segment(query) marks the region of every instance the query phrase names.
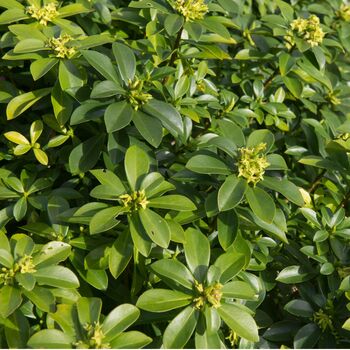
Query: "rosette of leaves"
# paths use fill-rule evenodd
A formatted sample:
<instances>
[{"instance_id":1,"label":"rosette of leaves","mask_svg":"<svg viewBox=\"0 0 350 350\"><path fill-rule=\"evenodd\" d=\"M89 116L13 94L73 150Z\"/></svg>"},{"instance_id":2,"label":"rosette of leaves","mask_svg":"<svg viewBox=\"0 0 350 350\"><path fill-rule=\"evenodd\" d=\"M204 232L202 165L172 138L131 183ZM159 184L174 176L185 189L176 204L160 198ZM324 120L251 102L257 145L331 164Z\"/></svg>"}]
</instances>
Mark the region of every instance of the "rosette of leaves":
<instances>
[{"instance_id":1,"label":"rosette of leaves","mask_svg":"<svg viewBox=\"0 0 350 350\"><path fill-rule=\"evenodd\" d=\"M210 265L210 244L206 236L197 230L190 228L186 230L184 248L186 265L175 259L161 259L150 265L151 271L155 274L171 289L159 288L150 289L144 292L139 298L136 305L140 308L152 312L165 312L175 309L184 308L169 324L163 333L163 347L168 348L183 348L195 331L195 342L197 348L219 348L223 346L224 340L221 335L222 320L236 335L256 343L259 339L257 326L252 316L252 311L241 301L256 299L257 290L247 282L236 277L245 265L245 255L235 252L230 252L219 255L214 264Z\"/></svg>"},{"instance_id":2,"label":"rosette of leaves","mask_svg":"<svg viewBox=\"0 0 350 350\"><path fill-rule=\"evenodd\" d=\"M183 140L185 136L184 125L180 113L169 103L160 100L152 95L153 79L149 74L137 74L137 61L134 53L132 49L124 44L115 42L112 46L112 51L117 65L115 66L110 57L100 52L91 50L85 50L81 51L83 56L88 63L107 80L96 82L91 92L91 99L83 102L73 113L71 119L71 125L75 125L97 119L104 114L104 121L107 132L111 138L113 133L126 127L132 122L143 138L154 147L158 147L162 140L163 136L163 127L173 136Z\"/></svg>"},{"instance_id":3,"label":"rosette of leaves","mask_svg":"<svg viewBox=\"0 0 350 350\"><path fill-rule=\"evenodd\" d=\"M40 199L40 191L46 189L52 185L52 180L46 177L41 177L36 179L36 177L33 173L29 172L25 169L21 171L20 178L18 178L10 171L2 168L0 171L1 178L0 183L0 200L8 200L10 204L1 210L1 216L0 225L1 227L13 218L17 221L22 220L27 214L27 212L31 212L33 208L42 207L39 205ZM10 203L16 201L14 204ZM30 209L28 211L28 204Z\"/></svg>"},{"instance_id":4,"label":"rosette of leaves","mask_svg":"<svg viewBox=\"0 0 350 350\"><path fill-rule=\"evenodd\" d=\"M101 315L102 303L101 299L93 297L90 298L82 297L74 304L58 304L56 312L49 314L49 322L50 328L41 330L32 335L28 342L28 346L32 348L83 348L87 349L120 348L141 348L150 343L152 339L141 332L134 330L124 332L139 318L140 312L134 305L128 304L123 304L116 307L105 316Z\"/></svg>"},{"instance_id":5,"label":"rosette of leaves","mask_svg":"<svg viewBox=\"0 0 350 350\"><path fill-rule=\"evenodd\" d=\"M57 241L52 241L42 246L36 246L33 240L28 236L24 234L13 234L9 241L4 233L0 233L0 264L1 268L0 277L0 315L5 318L13 314L22 304L24 300L28 300L44 312L52 311L55 306L55 300L54 291L49 287L74 289L79 287L79 281L73 272L68 268L57 264L67 259L66 258L70 255L71 249L70 245Z\"/></svg>"},{"instance_id":6,"label":"rosette of leaves","mask_svg":"<svg viewBox=\"0 0 350 350\"><path fill-rule=\"evenodd\" d=\"M279 176L268 176L276 174L275 171L286 171L288 168L283 157L278 154L271 153L274 143L274 135L268 130L257 130L252 132L246 142L243 132L235 123L225 118L221 124L222 136L213 134L208 141L203 143L203 148L218 149L217 153L211 150L201 150L190 158L186 165L189 170L202 174L221 175L218 190L208 196L206 206L215 212L223 212L231 210L242 204L245 199L253 213L252 219L259 226L273 223L276 217L280 217L281 212L276 209L275 200L268 192L272 191L280 193L293 203L301 206L304 202L298 187L288 180ZM287 241L283 231L278 238Z\"/></svg>"},{"instance_id":7,"label":"rosette of leaves","mask_svg":"<svg viewBox=\"0 0 350 350\"><path fill-rule=\"evenodd\" d=\"M342 327L344 321L349 315L349 311L346 307L346 301L343 295L344 290L349 288L347 280L341 283L339 279L335 279L327 281L318 278L319 286L315 287L312 283L308 282L298 285L298 294L297 298L291 300L284 305L284 309L288 314L292 315L289 320L273 323L264 333L262 337L272 343L278 343L282 342L286 343L293 342L293 347L297 349L308 348L341 348L347 345L347 332Z\"/></svg>"},{"instance_id":8,"label":"rosette of leaves","mask_svg":"<svg viewBox=\"0 0 350 350\"><path fill-rule=\"evenodd\" d=\"M96 169L90 171L101 183L89 192L92 197L99 199L119 202L115 207L97 202L87 204L73 212L72 218L92 214L89 226L92 235L113 229L120 222L123 215L127 217L128 229L117 239L115 249L117 251L123 252L132 241L139 252L144 256L148 256L154 244L163 248L167 248L171 239L172 231L177 231L179 225L173 221L164 219L163 215L159 214L153 209L183 211L191 211L196 210L196 206L191 200L184 196L176 194L164 194L168 192L174 190L175 186L164 179L162 175L156 172L150 172L150 158L142 148L135 145L128 148L125 155L124 168L127 181L123 181L116 174L109 170ZM131 250L128 255L127 261L131 258Z\"/></svg>"}]
</instances>

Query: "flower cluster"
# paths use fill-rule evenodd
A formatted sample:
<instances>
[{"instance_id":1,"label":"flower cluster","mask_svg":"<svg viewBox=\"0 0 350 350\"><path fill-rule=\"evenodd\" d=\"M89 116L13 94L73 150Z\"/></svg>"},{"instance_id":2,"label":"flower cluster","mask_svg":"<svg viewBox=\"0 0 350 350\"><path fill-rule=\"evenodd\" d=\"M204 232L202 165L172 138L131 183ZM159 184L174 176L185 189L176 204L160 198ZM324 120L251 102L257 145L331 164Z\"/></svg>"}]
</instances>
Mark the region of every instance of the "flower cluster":
<instances>
[{"instance_id":1,"label":"flower cluster","mask_svg":"<svg viewBox=\"0 0 350 350\"><path fill-rule=\"evenodd\" d=\"M265 170L270 164L268 163L266 155L262 153L266 148L266 143L261 143L255 147L251 148L240 148L240 158L238 162L238 168L239 172L238 176L244 177L248 183L253 183L254 187L259 181L263 180L263 177Z\"/></svg>"},{"instance_id":2,"label":"flower cluster","mask_svg":"<svg viewBox=\"0 0 350 350\"><path fill-rule=\"evenodd\" d=\"M89 339L85 342L81 340L73 345L77 348L82 348L101 349L107 349L111 348L109 343L104 343L103 341L105 337L105 336L102 330L102 327L98 322L93 325L87 323L84 327L87 333L86 338Z\"/></svg>"},{"instance_id":3,"label":"flower cluster","mask_svg":"<svg viewBox=\"0 0 350 350\"><path fill-rule=\"evenodd\" d=\"M19 259L19 261L14 264L12 268L8 268L4 267L1 268L0 279L0 280L4 285L8 285L13 283L13 280L16 274L21 273L21 274L28 273L32 273L36 272L32 257L27 255L24 255L23 257Z\"/></svg>"},{"instance_id":4,"label":"flower cluster","mask_svg":"<svg viewBox=\"0 0 350 350\"><path fill-rule=\"evenodd\" d=\"M196 280L195 283L195 288L196 290L199 294L199 296L193 299L194 305L195 308L200 309L203 307L206 302L208 302L212 307L217 308L221 306L220 302L222 297L222 293L221 288L222 290L223 285L217 282L216 283L205 288L204 289L203 284L197 282Z\"/></svg>"},{"instance_id":5,"label":"flower cluster","mask_svg":"<svg viewBox=\"0 0 350 350\"><path fill-rule=\"evenodd\" d=\"M204 2L204 0L176 0L174 4L174 6L175 10L179 12L185 19L185 21L193 21L201 19L203 19L205 14L208 12L208 7Z\"/></svg>"},{"instance_id":6,"label":"flower cluster","mask_svg":"<svg viewBox=\"0 0 350 350\"><path fill-rule=\"evenodd\" d=\"M350 6L346 4L342 4L340 8L336 13L337 16L343 20L347 22L350 22Z\"/></svg>"},{"instance_id":7,"label":"flower cluster","mask_svg":"<svg viewBox=\"0 0 350 350\"><path fill-rule=\"evenodd\" d=\"M44 25L46 26L48 22L50 22L55 18L58 16L57 5L55 2L51 2L49 3L43 7L37 7L33 5L27 7L26 12L32 17L38 20L40 24Z\"/></svg>"},{"instance_id":8,"label":"flower cluster","mask_svg":"<svg viewBox=\"0 0 350 350\"><path fill-rule=\"evenodd\" d=\"M313 47L321 44L325 35L321 27L319 18L315 15L311 15L309 18L305 19L299 17L291 22L290 25L291 30L289 30L287 35L284 37L287 42L287 47L291 47L295 44L294 35L295 34L304 40Z\"/></svg>"},{"instance_id":9,"label":"flower cluster","mask_svg":"<svg viewBox=\"0 0 350 350\"><path fill-rule=\"evenodd\" d=\"M60 58L70 58L75 55L76 51L75 47L70 47L65 45L74 39L71 36L67 34L62 34L64 35L61 35L57 38L50 38L48 44L49 47L54 51L55 57Z\"/></svg>"},{"instance_id":10,"label":"flower cluster","mask_svg":"<svg viewBox=\"0 0 350 350\"><path fill-rule=\"evenodd\" d=\"M129 81L129 88L128 99L131 104L135 110L139 110L138 109L141 105L146 104L149 100L153 98L151 94L143 92L142 90L143 86L143 81L140 80L136 78L134 81Z\"/></svg>"},{"instance_id":11,"label":"flower cluster","mask_svg":"<svg viewBox=\"0 0 350 350\"><path fill-rule=\"evenodd\" d=\"M124 194L118 197L122 202L123 206L129 208L130 211L136 211L140 209L140 208L145 209L148 203L149 203L146 197L144 189L140 191L136 191L131 194Z\"/></svg>"}]
</instances>

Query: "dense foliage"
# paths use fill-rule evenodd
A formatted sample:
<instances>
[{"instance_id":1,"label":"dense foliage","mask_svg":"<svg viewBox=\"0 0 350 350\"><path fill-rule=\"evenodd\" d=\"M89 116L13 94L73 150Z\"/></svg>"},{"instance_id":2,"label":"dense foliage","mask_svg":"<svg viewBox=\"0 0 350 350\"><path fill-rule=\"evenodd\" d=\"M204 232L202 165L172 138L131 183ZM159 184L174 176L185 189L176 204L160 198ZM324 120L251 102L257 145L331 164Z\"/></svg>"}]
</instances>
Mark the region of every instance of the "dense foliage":
<instances>
[{"instance_id":1,"label":"dense foliage","mask_svg":"<svg viewBox=\"0 0 350 350\"><path fill-rule=\"evenodd\" d=\"M350 5L340 0L208 0L0 0L0 106L1 110L0 161L0 347L21 348L184 348L350 348L350 93Z\"/></svg>"}]
</instances>

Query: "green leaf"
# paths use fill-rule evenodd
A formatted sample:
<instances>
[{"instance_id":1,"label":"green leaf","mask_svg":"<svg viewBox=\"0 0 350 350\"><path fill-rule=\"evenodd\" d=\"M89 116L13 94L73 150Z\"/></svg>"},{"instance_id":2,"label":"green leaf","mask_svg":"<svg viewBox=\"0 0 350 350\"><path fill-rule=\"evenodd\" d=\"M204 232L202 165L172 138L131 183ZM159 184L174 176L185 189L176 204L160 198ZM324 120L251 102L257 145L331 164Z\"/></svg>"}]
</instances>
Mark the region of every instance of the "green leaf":
<instances>
[{"instance_id":1,"label":"green leaf","mask_svg":"<svg viewBox=\"0 0 350 350\"><path fill-rule=\"evenodd\" d=\"M152 246L152 242L145 230L138 215L131 215L128 219L130 230L131 236L135 246L140 253L144 256L147 257L150 253Z\"/></svg>"},{"instance_id":2,"label":"green leaf","mask_svg":"<svg viewBox=\"0 0 350 350\"><path fill-rule=\"evenodd\" d=\"M12 268L12 266L14 262L14 260L10 252L4 249L0 248L0 264L7 268Z\"/></svg>"},{"instance_id":3,"label":"green leaf","mask_svg":"<svg viewBox=\"0 0 350 350\"><path fill-rule=\"evenodd\" d=\"M231 209L238 205L242 200L247 188L247 182L241 178L237 178L235 175L231 175L226 178L224 182L220 188L218 194L218 206L220 211L226 211Z\"/></svg>"},{"instance_id":4,"label":"green leaf","mask_svg":"<svg viewBox=\"0 0 350 350\"><path fill-rule=\"evenodd\" d=\"M99 322L102 306L102 302L100 298L90 297L91 298L84 297L80 297L77 303L77 308L79 320L81 325L89 324L93 325L95 323Z\"/></svg>"},{"instance_id":5,"label":"green leaf","mask_svg":"<svg viewBox=\"0 0 350 350\"><path fill-rule=\"evenodd\" d=\"M136 306L144 310L154 312L163 312L182 307L190 304L192 300L192 296L178 291L174 291L165 289L150 289L143 293L139 298L136 304Z\"/></svg>"},{"instance_id":6,"label":"green leaf","mask_svg":"<svg viewBox=\"0 0 350 350\"><path fill-rule=\"evenodd\" d=\"M106 81L98 82L93 88L91 92L90 97L94 99L97 98L105 98L117 95L124 95L126 92L120 85L113 81L107 80Z\"/></svg>"},{"instance_id":7,"label":"green leaf","mask_svg":"<svg viewBox=\"0 0 350 350\"><path fill-rule=\"evenodd\" d=\"M132 50L127 46L123 44L119 43L113 43L112 48L113 53L116 59L117 65L121 76L125 83L127 84L134 79L136 70L136 61L135 56Z\"/></svg>"},{"instance_id":8,"label":"green leaf","mask_svg":"<svg viewBox=\"0 0 350 350\"><path fill-rule=\"evenodd\" d=\"M264 176L264 178L261 182L262 185L267 187L267 188L271 189L280 193L284 196L289 200L299 206L303 206L304 204L304 200L298 187L291 182L286 179L273 178L273 177Z\"/></svg>"},{"instance_id":9,"label":"green leaf","mask_svg":"<svg viewBox=\"0 0 350 350\"><path fill-rule=\"evenodd\" d=\"M191 211L196 210L196 207L193 202L186 197L181 195L166 195L164 196L151 199L150 198L148 205L149 207L167 209L181 211Z\"/></svg>"},{"instance_id":10,"label":"green leaf","mask_svg":"<svg viewBox=\"0 0 350 350\"><path fill-rule=\"evenodd\" d=\"M161 247L167 248L169 244L171 235L169 228L166 221L161 216L150 209L146 208L147 209L141 209L138 211L140 219L145 230L148 235L152 241Z\"/></svg>"},{"instance_id":11,"label":"green leaf","mask_svg":"<svg viewBox=\"0 0 350 350\"><path fill-rule=\"evenodd\" d=\"M194 307L188 306L175 317L170 323L164 332L163 339L163 347L170 349L182 349L187 343L194 331L197 324L198 312Z\"/></svg>"},{"instance_id":12,"label":"green leaf","mask_svg":"<svg viewBox=\"0 0 350 350\"><path fill-rule=\"evenodd\" d=\"M304 300L298 299L294 299L287 303L284 307L285 310L291 314L300 317L312 318L314 311L310 303Z\"/></svg>"},{"instance_id":13,"label":"green leaf","mask_svg":"<svg viewBox=\"0 0 350 350\"><path fill-rule=\"evenodd\" d=\"M309 323L299 329L294 338L293 345L294 348L297 349L313 348L315 346L319 339L322 333L321 330L316 324L312 323Z\"/></svg>"},{"instance_id":14,"label":"green leaf","mask_svg":"<svg viewBox=\"0 0 350 350\"><path fill-rule=\"evenodd\" d=\"M218 159L216 155L213 154L212 156L206 155L195 155L187 162L186 166L188 169L197 173L206 174L213 174L230 175L232 171L231 170L228 165L227 165L222 161Z\"/></svg>"},{"instance_id":15,"label":"green leaf","mask_svg":"<svg viewBox=\"0 0 350 350\"><path fill-rule=\"evenodd\" d=\"M119 236L111 247L109 251L109 269L112 275L116 280L119 276L125 269L131 259L133 251L133 246L131 236L129 232L126 230L121 234Z\"/></svg>"},{"instance_id":16,"label":"green leaf","mask_svg":"<svg viewBox=\"0 0 350 350\"><path fill-rule=\"evenodd\" d=\"M112 341L111 342L111 347L115 349L137 349L142 348L152 342L152 338L149 337L142 333L138 331L130 331L128 332L124 332L118 336Z\"/></svg>"},{"instance_id":17,"label":"green leaf","mask_svg":"<svg viewBox=\"0 0 350 350\"><path fill-rule=\"evenodd\" d=\"M63 348L70 349L74 341L74 338L70 336L59 330L53 329L45 329L37 332L32 335L28 342L28 346L35 349L35 348L40 349L38 348L51 349Z\"/></svg>"},{"instance_id":18,"label":"green leaf","mask_svg":"<svg viewBox=\"0 0 350 350\"><path fill-rule=\"evenodd\" d=\"M194 276L199 282L203 282L206 274L209 263L210 257L210 245L208 239L199 231L192 228L188 228L185 232L185 239L184 248L187 265ZM197 248L200 247L200 249Z\"/></svg>"},{"instance_id":19,"label":"green leaf","mask_svg":"<svg viewBox=\"0 0 350 350\"><path fill-rule=\"evenodd\" d=\"M43 246L38 253L34 256L33 262L37 269L43 267L51 265L55 265L62 261L66 260L70 254L71 250L71 246L67 243L56 241L51 241Z\"/></svg>"},{"instance_id":20,"label":"green leaf","mask_svg":"<svg viewBox=\"0 0 350 350\"><path fill-rule=\"evenodd\" d=\"M33 38L29 38L21 40L15 45L15 46L13 50L14 53L25 53L39 51L46 49L45 44L45 42L39 39Z\"/></svg>"},{"instance_id":21,"label":"green leaf","mask_svg":"<svg viewBox=\"0 0 350 350\"><path fill-rule=\"evenodd\" d=\"M274 202L270 195L268 195L265 191L258 187L248 187L246 193L246 198L254 214L258 216L262 220L268 223L272 223L275 215L276 210Z\"/></svg>"},{"instance_id":22,"label":"green leaf","mask_svg":"<svg viewBox=\"0 0 350 350\"><path fill-rule=\"evenodd\" d=\"M256 130L252 132L249 136L247 140L247 147L251 148L257 146L261 143L266 143L266 148L264 152L269 152L273 146L275 141L275 138L272 132L268 130L262 129L258 130Z\"/></svg>"},{"instance_id":23,"label":"green leaf","mask_svg":"<svg viewBox=\"0 0 350 350\"><path fill-rule=\"evenodd\" d=\"M120 130L129 125L132 119L133 109L130 104L125 101L120 101L109 105L106 110L104 115L104 119L107 131L109 133Z\"/></svg>"},{"instance_id":24,"label":"green leaf","mask_svg":"<svg viewBox=\"0 0 350 350\"><path fill-rule=\"evenodd\" d=\"M105 79L110 80L118 84L119 86L119 78L109 57L99 52L90 50L91 51L81 50L81 52L83 56L91 66L97 70Z\"/></svg>"},{"instance_id":25,"label":"green leaf","mask_svg":"<svg viewBox=\"0 0 350 350\"><path fill-rule=\"evenodd\" d=\"M40 309L44 312L53 312L55 308L55 298L54 296L49 289L36 286L35 288L31 290L27 290L23 291L23 294L33 303Z\"/></svg>"},{"instance_id":26,"label":"green leaf","mask_svg":"<svg viewBox=\"0 0 350 350\"><path fill-rule=\"evenodd\" d=\"M235 276L242 270L245 265L245 257L243 254L231 253L224 253L218 257L213 266L218 267L219 271L218 277L220 278L220 283L224 284L230 280Z\"/></svg>"},{"instance_id":27,"label":"green leaf","mask_svg":"<svg viewBox=\"0 0 350 350\"><path fill-rule=\"evenodd\" d=\"M107 315L102 324L102 330L105 337L105 341L109 342L111 341L131 325L139 318L140 312L136 306L129 304L122 304L115 308Z\"/></svg>"},{"instance_id":28,"label":"green leaf","mask_svg":"<svg viewBox=\"0 0 350 350\"><path fill-rule=\"evenodd\" d=\"M79 281L73 272L67 268L62 266L49 266L39 269L33 274L37 281L41 285L46 285L59 288L79 288Z\"/></svg>"},{"instance_id":29,"label":"green leaf","mask_svg":"<svg viewBox=\"0 0 350 350\"><path fill-rule=\"evenodd\" d=\"M303 89L303 85L300 81L299 79L293 77L287 76L283 76L282 78L284 83L288 89L293 95L294 97L299 99L302 93Z\"/></svg>"},{"instance_id":30,"label":"green leaf","mask_svg":"<svg viewBox=\"0 0 350 350\"><path fill-rule=\"evenodd\" d=\"M117 217L121 213L125 211L126 210L122 207L118 206L113 206L115 207L111 207L103 209L96 213L91 219L89 226L90 234L94 235L95 234L107 231L111 229L117 225L120 222Z\"/></svg>"},{"instance_id":31,"label":"green leaf","mask_svg":"<svg viewBox=\"0 0 350 350\"><path fill-rule=\"evenodd\" d=\"M16 203L14 206L13 211L13 215L17 222L23 219L26 214L27 210L27 201L26 197L21 197Z\"/></svg>"},{"instance_id":32,"label":"green leaf","mask_svg":"<svg viewBox=\"0 0 350 350\"><path fill-rule=\"evenodd\" d=\"M70 60L60 60L59 69L59 73L58 77L61 88L63 91L74 92L83 86L85 82L85 77L83 72Z\"/></svg>"},{"instance_id":33,"label":"green leaf","mask_svg":"<svg viewBox=\"0 0 350 350\"><path fill-rule=\"evenodd\" d=\"M15 8L11 8L7 10L0 14L0 25L4 25L7 24L28 18L28 16L24 11L23 9Z\"/></svg>"},{"instance_id":34,"label":"green leaf","mask_svg":"<svg viewBox=\"0 0 350 350\"><path fill-rule=\"evenodd\" d=\"M70 171L74 174L87 172L89 170L94 167L98 160L101 150L103 146L104 135L97 135L99 136L94 136L76 146L71 152L69 156L69 165Z\"/></svg>"},{"instance_id":35,"label":"green leaf","mask_svg":"<svg viewBox=\"0 0 350 350\"><path fill-rule=\"evenodd\" d=\"M258 329L256 324L252 316L248 313L239 307L233 304L222 304L217 310L219 314L225 323L239 336L248 340L255 342L259 341Z\"/></svg>"},{"instance_id":36,"label":"green leaf","mask_svg":"<svg viewBox=\"0 0 350 350\"><path fill-rule=\"evenodd\" d=\"M183 135L183 128L184 128L181 116L179 112L171 105L165 102L152 99L146 104L142 108L142 110L154 117L158 119L162 124L173 136L177 137Z\"/></svg>"},{"instance_id":37,"label":"green leaf","mask_svg":"<svg viewBox=\"0 0 350 350\"><path fill-rule=\"evenodd\" d=\"M134 144L133 146L129 147L127 151L126 151L124 163L126 175L130 186L133 191L139 189L141 177L142 176L147 174L149 170L150 165L150 161L148 156L144 150Z\"/></svg>"},{"instance_id":38,"label":"green leaf","mask_svg":"<svg viewBox=\"0 0 350 350\"><path fill-rule=\"evenodd\" d=\"M157 119L139 111L133 112L133 122L135 126L143 138L154 147L158 147L162 141L163 135L163 131L161 122Z\"/></svg>"},{"instance_id":39,"label":"green leaf","mask_svg":"<svg viewBox=\"0 0 350 350\"><path fill-rule=\"evenodd\" d=\"M305 267L297 265L293 265L291 266L285 267L282 271L281 270L276 278L277 281L288 284L291 284L304 282L311 279L314 275L315 274L311 273L305 269Z\"/></svg>"},{"instance_id":40,"label":"green leaf","mask_svg":"<svg viewBox=\"0 0 350 350\"><path fill-rule=\"evenodd\" d=\"M180 262L176 260L170 259L163 259L157 261L151 265L151 270L157 275L166 283L172 286L176 286L179 285L184 287L192 291L194 284L194 280L193 276L189 270Z\"/></svg>"},{"instance_id":41,"label":"green leaf","mask_svg":"<svg viewBox=\"0 0 350 350\"><path fill-rule=\"evenodd\" d=\"M0 316L4 318L6 318L9 316L20 306L22 302L22 298L21 293L19 289L12 286L6 285L0 289Z\"/></svg>"},{"instance_id":42,"label":"green leaf","mask_svg":"<svg viewBox=\"0 0 350 350\"><path fill-rule=\"evenodd\" d=\"M43 58L41 59L35 60L30 66L30 71L34 80L35 81L41 78L42 77L54 67L59 61L57 58Z\"/></svg>"},{"instance_id":43,"label":"green leaf","mask_svg":"<svg viewBox=\"0 0 350 350\"><path fill-rule=\"evenodd\" d=\"M239 220L237 215L234 210L230 210L219 214L217 218L218 239L221 246L224 250L227 250L234 240L236 236L239 224Z\"/></svg>"},{"instance_id":44,"label":"green leaf","mask_svg":"<svg viewBox=\"0 0 350 350\"><path fill-rule=\"evenodd\" d=\"M34 287L36 283L36 280L34 276L30 273L18 273L20 274L16 274L15 278L19 285L23 287L26 290L31 291Z\"/></svg>"},{"instance_id":45,"label":"green leaf","mask_svg":"<svg viewBox=\"0 0 350 350\"><path fill-rule=\"evenodd\" d=\"M107 169L95 169L90 171L93 176L95 176L100 183L109 187L109 191L112 191L114 196L119 196L120 194L125 193L125 188L123 184L117 175L116 175L111 171Z\"/></svg>"},{"instance_id":46,"label":"green leaf","mask_svg":"<svg viewBox=\"0 0 350 350\"><path fill-rule=\"evenodd\" d=\"M241 281L232 281L230 282L225 284L222 289L223 297L228 298L234 298L243 299L254 300L256 297L256 292L247 282Z\"/></svg>"},{"instance_id":47,"label":"green leaf","mask_svg":"<svg viewBox=\"0 0 350 350\"><path fill-rule=\"evenodd\" d=\"M29 323L27 319L20 310L16 310L13 314L8 317L4 323L6 341L9 348L26 348L27 343L29 336L30 327Z\"/></svg>"},{"instance_id":48,"label":"green leaf","mask_svg":"<svg viewBox=\"0 0 350 350\"><path fill-rule=\"evenodd\" d=\"M13 98L8 104L6 110L7 120L11 120L17 117L28 109L38 101L47 95L51 92L51 88L44 88L41 89L22 94Z\"/></svg>"},{"instance_id":49,"label":"green leaf","mask_svg":"<svg viewBox=\"0 0 350 350\"><path fill-rule=\"evenodd\" d=\"M177 14L169 14L171 15L167 15L164 22L164 27L167 33L171 36L171 35L175 35L181 28L182 27L184 22L184 18L181 16Z\"/></svg>"}]
</instances>

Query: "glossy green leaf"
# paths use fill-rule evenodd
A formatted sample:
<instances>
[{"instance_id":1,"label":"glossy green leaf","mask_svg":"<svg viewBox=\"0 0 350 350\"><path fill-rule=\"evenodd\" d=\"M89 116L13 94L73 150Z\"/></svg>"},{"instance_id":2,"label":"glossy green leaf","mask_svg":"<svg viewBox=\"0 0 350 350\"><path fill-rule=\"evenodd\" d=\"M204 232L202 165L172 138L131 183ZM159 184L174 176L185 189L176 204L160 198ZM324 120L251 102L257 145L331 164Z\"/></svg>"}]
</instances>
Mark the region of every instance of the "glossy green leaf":
<instances>
[{"instance_id":1,"label":"glossy green leaf","mask_svg":"<svg viewBox=\"0 0 350 350\"><path fill-rule=\"evenodd\" d=\"M7 120L11 120L17 117L28 109L38 101L47 95L51 92L51 88L45 88L33 91L22 94L15 97L8 103L6 110Z\"/></svg>"},{"instance_id":2,"label":"glossy green leaf","mask_svg":"<svg viewBox=\"0 0 350 350\"><path fill-rule=\"evenodd\" d=\"M257 326L252 316L248 313L239 307L233 304L222 304L217 310L224 322L235 332L241 337L256 343L259 339Z\"/></svg>"},{"instance_id":3,"label":"glossy green leaf","mask_svg":"<svg viewBox=\"0 0 350 350\"><path fill-rule=\"evenodd\" d=\"M192 296L178 291L174 291L165 289L150 289L143 293L139 298L136 304L136 306L144 310L154 312L162 312L167 311L185 306L191 303Z\"/></svg>"},{"instance_id":4,"label":"glossy green leaf","mask_svg":"<svg viewBox=\"0 0 350 350\"><path fill-rule=\"evenodd\" d=\"M231 175L226 178L224 182L220 188L218 194L218 206L220 211L226 211L231 209L238 205L242 200L247 188L247 182L241 178L237 178L235 175Z\"/></svg>"},{"instance_id":5,"label":"glossy green leaf","mask_svg":"<svg viewBox=\"0 0 350 350\"><path fill-rule=\"evenodd\" d=\"M230 175L231 171L228 165L222 161L218 159L215 155L210 156L208 155L195 155L187 162L186 167L190 170L198 173L205 174L213 174Z\"/></svg>"},{"instance_id":6,"label":"glossy green leaf","mask_svg":"<svg viewBox=\"0 0 350 350\"><path fill-rule=\"evenodd\" d=\"M122 304L113 309L105 318L102 324L102 330L106 338L106 341L110 341L112 340L131 325L139 318L140 312L136 306L129 304Z\"/></svg>"},{"instance_id":7,"label":"glossy green leaf","mask_svg":"<svg viewBox=\"0 0 350 350\"><path fill-rule=\"evenodd\" d=\"M45 329L37 332L32 335L28 342L28 346L32 348L40 348L51 349L64 348L68 349L72 347L72 343L74 342L74 338L70 336L59 330L53 329Z\"/></svg>"},{"instance_id":8,"label":"glossy green leaf","mask_svg":"<svg viewBox=\"0 0 350 350\"><path fill-rule=\"evenodd\" d=\"M106 110L104 115L104 119L106 126L107 132L110 133L122 129L127 126L131 122L133 113L133 109L131 105L124 101L120 101L109 105Z\"/></svg>"},{"instance_id":9,"label":"glossy green leaf","mask_svg":"<svg viewBox=\"0 0 350 350\"><path fill-rule=\"evenodd\" d=\"M132 50L127 46L123 44L119 43L114 43L112 46L113 53L115 57L120 75L126 84L133 80L135 75L136 69L136 61L135 56Z\"/></svg>"},{"instance_id":10,"label":"glossy green leaf","mask_svg":"<svg viewBox=\"0 0 350 350\"><path fill-rule=\"evenodd\" d=\"M248 187L245 195L248 202L254 214L258 216L262 220L268 223L272 223L275 215L276 209L274 202L270 195L259 187Z\"/></svg>"},{"instance_id":11,"label":"glossy green leaf","mask_svg":"<svg viewBox=\"0 0 350 350\"><path fill-rule=\"evenodd\" d=\"M176 349L183 348L187 343L194 331L197 323L198 316L198 312L194 307L188 306L173 319L167 327L164 332L163 339L163 344L165 348L172 349Z\"/></svg>"},{"instance_id":12,"label":"glossy green leaf","mask_svg":"<svg viewBox=\"0 0 350 350\"><path fill-rule=\"evenodd\" d=\"M6 318L12 314L17 308L19 308L22 302L22 298L21 293L19 289L15 287L7 285L4 285L0 290L0 316L4 318Z\"/></svg>"},{"instance_id":13,"label":"glossy green leaf","mask_svg":"<svg viewBox=\"0 0 350 350\"><path fill-rule=\"evenodd\" d=\"M139 209L139 215L140 219L143 226L150 239L155 243L161 247L167 248L169 244L171 235L169 228L166 221L159 214L147 208L145 209Z\"/></svg>"},{"instance_id":14,"label":"glossy green leaf","mask_svg":"<svg viewBox=\"0 0 350 350\"><path fill-rule=\"evenodd\" d=\"M134 145L134 146L129 147L126 153L124 162L126 175L130 186L132 190L136 190L140 188L140 184L141 176L147 174L149 170L150 162L149 158L146 152L138 146Z\"/></svg>"},{"instance_id":15,"label":"glossy green leaf","mask_svg":"<svg viewBox=\"0 0 350 350\"><path fill-rule=\"evenodd\" d=\"M210 254L210 245L208 239L199 231L192 228L188 228L185 232L185 239L184 248L187 265L194 276L199 282L203 281L209 264ZM197 248L200 247L200 249Z\"/></svg>"}]
</instances>

